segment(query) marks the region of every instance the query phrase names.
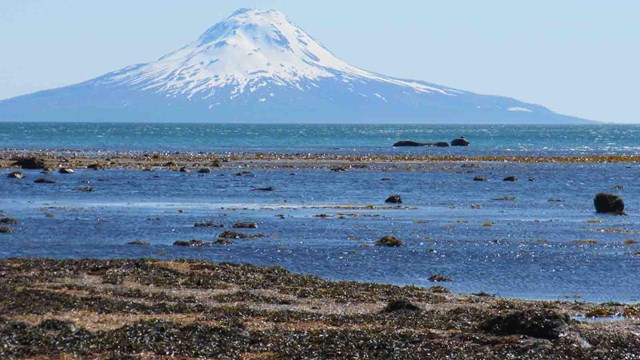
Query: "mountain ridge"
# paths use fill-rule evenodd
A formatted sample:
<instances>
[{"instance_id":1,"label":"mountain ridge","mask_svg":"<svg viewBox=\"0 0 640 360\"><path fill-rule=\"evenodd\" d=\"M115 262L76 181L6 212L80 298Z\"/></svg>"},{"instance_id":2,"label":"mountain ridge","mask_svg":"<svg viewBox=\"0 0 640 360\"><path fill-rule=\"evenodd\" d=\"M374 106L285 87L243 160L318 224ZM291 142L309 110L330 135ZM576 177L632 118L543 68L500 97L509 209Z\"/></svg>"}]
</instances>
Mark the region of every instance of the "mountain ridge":
<instances>
[{"instance_id":1,"label":"mountain ridge","mask_svg":"<svg viewBox=\"0 0 640 360\"><path fill-rule=\"evenodd\" d=\"M239 9L226 19L210 27L191 43L152 62L132 65L77 84L38 92L0 101L0 120L39 121L122 121L145 122L259 122L440 123L588 123L583 119L557 114L542 106L523 102L507 97L483 95L417 80L395 78L361 69L342 60L291 21L281 12L274 10Z\"/></svg>"}]
</instances>

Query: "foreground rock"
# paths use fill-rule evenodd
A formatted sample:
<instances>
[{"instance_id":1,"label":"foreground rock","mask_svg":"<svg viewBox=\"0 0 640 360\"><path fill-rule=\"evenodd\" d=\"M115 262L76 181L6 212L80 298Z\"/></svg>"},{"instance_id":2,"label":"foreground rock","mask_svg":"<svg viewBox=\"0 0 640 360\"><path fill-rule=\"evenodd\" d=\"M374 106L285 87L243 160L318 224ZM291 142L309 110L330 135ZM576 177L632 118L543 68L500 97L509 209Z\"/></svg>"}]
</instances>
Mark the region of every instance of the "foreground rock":
<instances>
[{"instance_id":1,"label":"foreground rock","mask_svg":"<svg viewBox=\"0 0 640 360\"><path fill-rule=\"evenodd\" d=\"M550 340L557 339L565 332L567 331L569 318L566 314L560 314L555 312L545 311L522 311L494 317L482 324L481 328L485 331L498 335L523 335Z\"/></svg>"},{"instance_id":2,"label":"foreground rock","mask_svg":"<svg viewBox=\"0 0 640 360\"><path fill-rule=\"evenodd\" d=\"M447 147L450 145L446 142L430 142L424 143L412 141L399 141L395 143L394 142L393 147L425 147L423 146L432 147Z\"/></svg>"},{"instance_id":3,"label":"foreground rock","mask_svg":"<svg viewBox=\"0 0 640 360\"><path fill-rule=\"evenodd\" d=\"M594 199L594 205L597 213L611 213L620 215L624 214L624 207L625 209L624 201L619 196L608 193L597 193Z\"/></svg>"},{"instance_id":4,"label":"foreground rock","mask_svg":"<svg viewBox=\"0 0 640 360\"><path fill-rule=\"evenodd\" d=\"M353 282L331 282L312 276L293 274L282 268L195 261L123 260L92 260L0 259L0 359L240 359L620 359L637 359L640 339L637 334L640 321L631 319L617 322L581 323L567 320L566 314L584 314L596 306L579 302L533 301L454 295L437 288L404 287ZM616 313L629 313L633 306L600 304L607 310Z\"/></svg>"}]
</instances>

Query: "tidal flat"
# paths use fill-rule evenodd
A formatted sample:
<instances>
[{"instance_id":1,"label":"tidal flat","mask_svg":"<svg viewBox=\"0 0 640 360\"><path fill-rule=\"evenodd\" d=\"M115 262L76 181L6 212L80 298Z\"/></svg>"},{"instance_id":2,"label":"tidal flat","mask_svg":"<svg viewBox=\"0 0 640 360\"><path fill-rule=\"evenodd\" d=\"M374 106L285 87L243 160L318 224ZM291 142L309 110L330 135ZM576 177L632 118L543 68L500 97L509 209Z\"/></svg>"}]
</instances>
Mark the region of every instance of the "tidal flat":
<instances>
[{"instance_id":1,"label":"tidal flat","mask_svg":"<svg viewBox=\"0 0 640 360\"><path fill-rule=\"evenodd\" d=\"M452 294L441 286L421 287L352 282L332 282L313 276L293 274L282 268L186 260L164 261L147 259L127 260L98 260L4 259L0 264L0 357L17 359L104 358L118 359L211 358L275 359L282 358L437 358L460 359L514 358L523 359L638 359L640 346L640 307L616 303L598 305L563 301L529 301L502 299L482 293L471 295ZM575 319L614 316L620 316L614 321L580 321Z\"/></svg>"},{"instance_id":2,"label":"tidal flat","mask_svg":"<svg viewBox=\"0 0 640 360\"><path fill-rule=\"evenodd\" d=\"M1 358L164 358L168 357L275 358L433 358L476 359L497 358L636 359L640 348L640 243L640 185L636 180L640 169L634 156L538 157L512 158L250 153L118 152L5 150L0 153L0 224L0 353ZM595 213L594 194L605 191L624 197L626 216Z\"/></svg>"}]
</instances>

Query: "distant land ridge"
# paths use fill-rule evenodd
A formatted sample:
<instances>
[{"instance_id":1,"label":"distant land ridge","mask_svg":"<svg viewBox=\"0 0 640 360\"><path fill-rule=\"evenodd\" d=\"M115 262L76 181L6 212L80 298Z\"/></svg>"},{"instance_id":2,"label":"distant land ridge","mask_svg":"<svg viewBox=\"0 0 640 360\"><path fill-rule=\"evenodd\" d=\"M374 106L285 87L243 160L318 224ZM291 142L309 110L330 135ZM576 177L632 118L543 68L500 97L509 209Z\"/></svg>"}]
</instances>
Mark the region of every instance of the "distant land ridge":
<instances>
[{"instance_id":1,"label":"distant land ridge","mask_svg":"<svg viewBox=\"0 0 640 360\"><path fill-rule=\"evenodd\" d=\"M583 124L589 121L556 113L544 107L505 97L482 95L421 81L395 78L364 70L342 61L279 11L269 10L240 9L223 21L209 28L193 42L153 62L130 66L78 84L34 93L0 101L0 121L141 122L283 123L422 123Z\"/></svg>"}]
</instances>

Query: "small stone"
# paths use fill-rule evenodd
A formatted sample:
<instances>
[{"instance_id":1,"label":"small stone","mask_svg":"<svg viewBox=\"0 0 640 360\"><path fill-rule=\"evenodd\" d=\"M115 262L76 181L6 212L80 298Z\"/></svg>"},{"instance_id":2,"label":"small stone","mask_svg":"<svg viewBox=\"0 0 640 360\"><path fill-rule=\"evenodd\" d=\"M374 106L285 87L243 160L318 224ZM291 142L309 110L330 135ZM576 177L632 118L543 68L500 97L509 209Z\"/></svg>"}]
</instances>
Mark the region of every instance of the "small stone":
<instances>
[{"instance_id":1,"label":"small stone","mask_svg":"<svg viewBox=\"0 0 640 360\"><path fill-rule=\"evenodd\" d=\"M508 176L504 178L503 181L512 182L514 182L518 180L519 179L515 176Z\"/></svg>"},{"instance_id":2,"label":"small stone","mask_svg":"<svg viewBox=\"0 0 640 360\"><path fill-rule=\"evenodd\" d=\"M451 282L452 280L452 279L448 277L443 275L435 274L436 275L432 275L429 279L429 281L434 282Z\"/></svg>"},{"instance_id":3,"label":"small stone","mask_svg":"<svg viewBox=\"0 0 640 360\"><path fill-rule=\"evenodd\" d=\"M402 246L403 242L393 236L387 235L380 239L375 243L376 246L397 247Z\"/></svg>"}]
</instances>

